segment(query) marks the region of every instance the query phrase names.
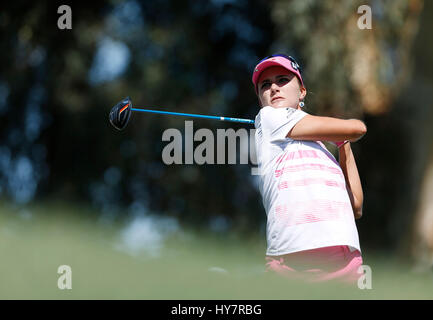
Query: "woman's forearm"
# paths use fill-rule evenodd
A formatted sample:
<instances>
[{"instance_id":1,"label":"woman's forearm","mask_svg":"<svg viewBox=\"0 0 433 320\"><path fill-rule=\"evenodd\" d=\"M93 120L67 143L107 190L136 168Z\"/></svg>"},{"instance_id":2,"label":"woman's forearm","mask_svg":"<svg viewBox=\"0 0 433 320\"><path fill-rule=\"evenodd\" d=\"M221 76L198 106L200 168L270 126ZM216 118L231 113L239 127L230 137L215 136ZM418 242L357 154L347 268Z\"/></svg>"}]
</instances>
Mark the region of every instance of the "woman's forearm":
<instances>
[{"instance_id":1,"label":"woman's forearm","mask_svg":"<svg viewBox=\"0 0 433 320\"><path fill-rule=\"evenodd\" d=\"M366 126L361 120L353 119L347 119L347 120L329 117L306 115L288 132L287 137L296 140L327 141L337 141L348 140L352 142L355 142L363 137L367 130Z\"/></svg>"},{"instance_id":2,"label":"woman's forearm","mask_svg":"<svg viewBox=\"0 0 433 320\"><path fill-rule=\"evenodd\" d=\"M362 215L363 199L363 193L362 186L359 175L355 160L353 153L349 142L339 148L339 163L345 177L347 189L351 202L354 213L355 219L359 219Z\"/></svg>"}]
</instances>

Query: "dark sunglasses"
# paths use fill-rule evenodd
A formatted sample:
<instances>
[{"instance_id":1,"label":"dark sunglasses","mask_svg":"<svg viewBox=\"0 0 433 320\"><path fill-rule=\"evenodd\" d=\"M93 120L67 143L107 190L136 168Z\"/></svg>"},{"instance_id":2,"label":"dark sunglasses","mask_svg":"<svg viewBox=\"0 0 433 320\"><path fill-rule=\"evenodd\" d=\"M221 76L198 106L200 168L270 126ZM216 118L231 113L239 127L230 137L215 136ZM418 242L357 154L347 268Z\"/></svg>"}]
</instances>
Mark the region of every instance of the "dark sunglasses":
<instances>
[{"instance_id":1,"label":"dark sunglasses","mask_svg":"<svg viewBox=\"0 0 433 320\"><path fill-rule=\"evenodd\" d=\"M260 60L258 64L259 64L264 61L270 58L275 57L282 57L287 59L292 62L292 65L295 70L299 70L300 73L302 73L302 69L295 59L293 57L283 54L273 54L275 55L270 55L266 57L261 60Z\"/></svg>"}]
</instances>

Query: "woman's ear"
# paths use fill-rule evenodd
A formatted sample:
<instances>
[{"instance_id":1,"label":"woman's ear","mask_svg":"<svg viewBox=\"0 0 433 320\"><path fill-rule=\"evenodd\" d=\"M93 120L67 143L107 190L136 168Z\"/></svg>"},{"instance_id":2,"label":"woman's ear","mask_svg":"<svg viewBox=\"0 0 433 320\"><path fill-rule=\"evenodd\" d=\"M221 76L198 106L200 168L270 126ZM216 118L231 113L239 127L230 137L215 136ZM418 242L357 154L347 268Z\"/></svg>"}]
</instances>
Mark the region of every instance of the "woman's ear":
<instances>
[{"instance_id":1,"label":"woman's ear","mask_svg":"<svg viewBox=\"0 0 433 320\"><path fill-rule=\"evenodd\" d=\"M300 88L301 94L299 98L300 101L304 100L305 97L307 93L307 91L305 87L302 87Z\"/></svg>"}]
</instances>

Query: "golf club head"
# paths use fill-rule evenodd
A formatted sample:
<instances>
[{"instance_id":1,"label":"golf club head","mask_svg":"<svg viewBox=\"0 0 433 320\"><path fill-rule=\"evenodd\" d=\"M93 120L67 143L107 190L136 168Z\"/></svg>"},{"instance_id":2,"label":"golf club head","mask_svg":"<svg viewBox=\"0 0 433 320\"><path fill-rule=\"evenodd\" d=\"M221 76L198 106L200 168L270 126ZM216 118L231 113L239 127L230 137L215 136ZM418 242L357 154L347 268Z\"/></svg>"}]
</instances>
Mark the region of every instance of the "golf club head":
<instances>
[{"instance_id":1,"label":"golf club head","mask_svg":"<svg viewBox=\"0 0 433 320\"><path fill-rule=\"evenodd\" d=\"M127 97L121 101L114 106L111 110L109 115L109 119L111 123L115 128L119 130L123 130L127 125L130 119L132 112L131 107L132 109L132 102L130 98L131 97Z\"/></svg>"}]
</instances>

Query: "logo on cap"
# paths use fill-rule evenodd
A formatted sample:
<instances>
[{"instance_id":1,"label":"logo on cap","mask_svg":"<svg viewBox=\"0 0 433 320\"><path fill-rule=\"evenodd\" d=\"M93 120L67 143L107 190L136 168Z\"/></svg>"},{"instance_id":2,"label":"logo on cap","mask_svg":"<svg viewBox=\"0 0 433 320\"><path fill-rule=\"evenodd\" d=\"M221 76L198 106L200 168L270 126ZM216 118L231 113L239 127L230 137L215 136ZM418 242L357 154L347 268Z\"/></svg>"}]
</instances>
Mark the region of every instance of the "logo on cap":
<instances>
[{"instance_id":1,"label":"logo on cap","mask_svg":"<svg viewBox=\"0 0 433 320\"><path fill-rule=\"evenodd\" d=\"M295 62L292 61L291 64L294 69L297 70L299 69L299 65Z\"/></svg>"}]
</instances>

